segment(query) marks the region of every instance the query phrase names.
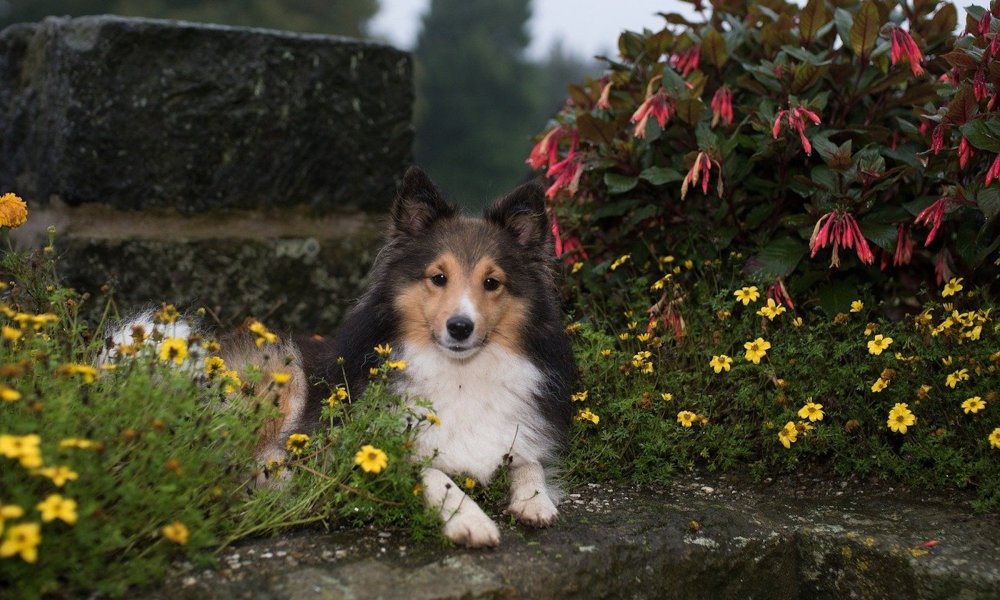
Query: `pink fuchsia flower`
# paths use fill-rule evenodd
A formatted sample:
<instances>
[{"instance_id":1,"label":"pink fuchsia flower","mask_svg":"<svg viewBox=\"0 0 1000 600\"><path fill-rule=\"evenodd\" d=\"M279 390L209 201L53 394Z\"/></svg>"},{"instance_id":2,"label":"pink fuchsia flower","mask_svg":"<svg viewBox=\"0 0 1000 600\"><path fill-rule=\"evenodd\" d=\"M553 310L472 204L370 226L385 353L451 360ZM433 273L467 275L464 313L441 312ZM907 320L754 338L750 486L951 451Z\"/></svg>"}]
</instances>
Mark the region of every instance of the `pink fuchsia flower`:
<instances>
[{"instance_id":1,"label":"pink fuchsia flower","mask_svg":"<svg viewBox=\"0 0 1000 600\"><path fill-rule=\"evenodd\" d=\"M707 194L709 183L710 173L712 162L705 152L699 152L692 167L684 178L681 189L681 200L685 198L689 185L697 185L701 180L703 193Z\"/></svg>"},{"instance_id":2,"label":"pink fuchsia flower","mask_svg":"<svg viewBox=\"0 0 1000 600\"><path fill-rule=\"evenodd\" d=\"M896 249L893 258L893 265L898 266L909 264L912 258L912 253L915 243L909 233L909 228L904 224L900 224L898 228Z\"/></svg>"},{"instance_id":3,"label":"pink fuchsia flower","mask_svg":"<svg viewBox=\"0 0 1000 600\"><path fill-rule=\"evenodd\" d=\"M734 119L733 115L732 100L732 93L727 86L721 86L715 93L711 102L711 107L713 115L711 126L714 128L721 119L725 126L731 125Z\"/></svg>"},{"instance_id":4,"label":"pink fuchsia flower","mask_svg":"<svg viewBox=\"0 0 1000 600\"><path fill-rule=\"evenodd\" d=\"M972 148L967 139L963 136L961 139L957 152L959 160L959 164L960 168L964 169L968 163L973 154Z\"/></svg>"},{"instance_id":5,"label":"pink fuchsia flower","mask_svg":"<svg viewBox=\"0 0 1000 600\"><path fill-rule=\"evenodd\" d=\"M925 247L932 243L943 221L944 216L951 200L947 195L937 200L918 214L914 222L919 225L922 224L931 227L930 231L924 242Z\"/></svg>"},{"instance_id":6,"label":"pink fuchsia flower","mask_svg":"<svg viewBox=\"0 0 1000 600\"><path fill-rule=\"evenodd\" d=\"M695 70L699 67L700 57L700 45L695 45L687 50L677 53L672 53L668 59L669 65L678 71L685 77L689 75L691 71Z\"/></svg>"},{"instance_id":7,"label":"pink fuchsia flower","mask_svg":"<svg viewBox=\"0 0 1000 600\"><path fill-rule=\"evenodd\" d=\"M600 109L611 109L610 98L610 93L612 85L612 81L610 79L603 87L599 98L595 106Z\"/></svg>"},{"instance_id":8,"label":"pink fuchsia flower","mask_svg":"<svg viewBox=\"0 0 1000 600\"><path fill-rule=\"evenodd\" d=\"M839 267L840 263L839 254L839 248L853 248L863 264L873 264L874 256L867 241L861 233L856 221L850 213L831 211L820 218L815 225L810 241L811 252L809 257L814 257L821 248L832 245L832 252L831 267Z\"/></svg>"},{"instance_id":9,"label":"pink fuchsia flower","mask_svg":"<svg viewBox=\"0 0 1000 600\"><path fill-rule=\"evenodd\" d=\"M568 156L564 159L550 166L546 175L554 180L552 184L546 191L546 197L553 198L558 194L560 190L566 190L570 196L574 196L578 189L579 182L583 169L582 157L571 148Z\"/></svg>"},{"instance_id":10,"label":"pink fuchsia flower","mask_svg":"<svg viewBox=\"0 0 1000 600\"><path fill-rule=\"evenodd\" d=\"M821 118L814 112L802 106L798 106L787 110L780 110L777 115L772 128L772 137L777 140L781 130L781 124L783 120L787 120L789 128L797 132L800 138L801 143L807 155L811 155L811 143L804 133L806 125L806 118L816 124L821 124Z\"/></svg>"},{"instance_id":11,"label":"pink fuchsia flower","mask_svg":"<svg viewBox=\"0 0 1000 600\"><path fill-rule=\"evenodd\" d=\"M579 135L577 131L564 125L558 125L547 132L537 144L532 149L526 162L532 169L537 170L546 165L551 169L559 160L559 147L562 141L568 137L570 141L569 154L571 155L575 152L579 139Z\"/></svg>"},{"instance_id":12,"label":"pink fuchsia flower","mask_svg":"<svg viewBox=\"0 0 1000 600\"><path fill-rule=\"evenodd\" d=\"M650 116L654 117L661 128L665 125L674 111L674 107L672 102L666 94L665 90L661 87L656 93L652 94L647 93L647 97L631 117L630 121L636 124L634 130L634 136L640 138L644 138L648 119ZM657 76L650 84L650 89L655 81L662 78L662 76Z\"/></svg>"},{"instance_id":13,"label":"pink fuchsia flower","mask_svg":"<svg viewBox=\"0 0 1000 600\"><path fill-rule=\"evenodd\" d=\"M794 310L794 303L781 277L779 277L770 285L767 291L767 296L775 300L776 303L787 305L790 309Z\"/></svg>"},{"instance_id":14,"label":"pink fuchsia flower","mask_svg":"<svg viewBox=\"0 0 1000 600\"><path fill-rule=\"evenodd\" d=\"M916 76L922 75L924 71L920 63L924 59L920 50L909 33L898 27L893 27L890 32L891 44L891 63L894 65L899 61L904 58L909 62L912 73Z\"/></svg>"},{"instance_id":15,"label":"pink fuchsia flower","mask_svg":"<svg viewBox=\"0 0 1000 600\"><path fill-rule=\"evenodd\" d=\"M989 186L994 179L1000 180L1000 154L998 154L991 165L986 174L985 179L985 185Z\"/></svg>"}]
</instances>

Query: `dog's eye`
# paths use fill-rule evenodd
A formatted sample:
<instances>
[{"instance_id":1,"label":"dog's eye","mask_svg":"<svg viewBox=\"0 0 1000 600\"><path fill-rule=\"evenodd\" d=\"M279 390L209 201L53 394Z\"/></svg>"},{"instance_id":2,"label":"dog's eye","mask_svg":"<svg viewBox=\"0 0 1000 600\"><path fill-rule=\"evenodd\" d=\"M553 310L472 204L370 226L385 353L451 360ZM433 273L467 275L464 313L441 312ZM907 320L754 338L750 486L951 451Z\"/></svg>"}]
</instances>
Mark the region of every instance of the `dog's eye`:
<instances>
[{"instance_id":1,"label":"dog's eye","mask_svg":"<svg viewBox=\"0 0 1000 600\"><path fill-rule=\"evenodd\" d=\"M500 288L501 282L497 279L492 277L488 277L483 281L483 286L486 291L494 291Z\"/></svg>"},{"instance_id":2,"label":"dog's eye","mask_svg":"<svg viewBox=\"0 0 1000 600\"><path fill-rule=\"evenodd\" d=\"M431 277L431 281L435 286L439 287L443 287L447 284L447 279L446 275L439 273Z\"/></svg>"}]
</instances>

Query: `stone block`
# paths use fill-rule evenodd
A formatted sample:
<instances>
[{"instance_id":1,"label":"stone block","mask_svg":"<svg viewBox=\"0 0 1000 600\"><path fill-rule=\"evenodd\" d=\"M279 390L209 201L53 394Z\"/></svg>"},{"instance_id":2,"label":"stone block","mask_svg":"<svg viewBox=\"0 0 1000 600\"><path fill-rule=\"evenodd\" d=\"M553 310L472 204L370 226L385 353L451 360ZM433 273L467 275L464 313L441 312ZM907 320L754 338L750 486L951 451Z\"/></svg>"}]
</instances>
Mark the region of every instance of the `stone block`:
<instances>
[{"instance_id":1,"label":"stone block","mask_svg":"<svg viewBox=\"0 0 1000 600\"><path fill-rule=\"evenodd\" d=\"M71 206L93 202L128 210L163 208L190 214L210 210L305 206L317 213L353 208L383 210L392 197L395 182L411 159L412 65L408 54L384 45L345 38L159 20L98 16L75 18L50 18L36 24L12 26L0 33L0 188L15 191L34 205L57 198Z\"/></svg>"}]
</instances>

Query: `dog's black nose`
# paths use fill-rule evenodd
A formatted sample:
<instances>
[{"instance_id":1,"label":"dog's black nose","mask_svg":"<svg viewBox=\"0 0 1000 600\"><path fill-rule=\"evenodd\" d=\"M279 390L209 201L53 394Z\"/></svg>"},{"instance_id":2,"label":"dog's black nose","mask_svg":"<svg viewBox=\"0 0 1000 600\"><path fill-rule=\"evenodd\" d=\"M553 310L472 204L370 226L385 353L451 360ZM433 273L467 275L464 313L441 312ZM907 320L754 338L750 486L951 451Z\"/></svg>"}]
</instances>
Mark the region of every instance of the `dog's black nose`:
<instances>
[{"instance_id":1,"label":"dog's black nose","mask_svg":"<svg viewBox=\"0 0 1000 600\"><path fill-rule=\"evenodd\" d=\"M471 334L474 328L474 324L469 318L462 316L456 316L448 319L446 326L448 332L453 339L457 341L461 341L467 339Z\"/></svg>"}]
</instances>

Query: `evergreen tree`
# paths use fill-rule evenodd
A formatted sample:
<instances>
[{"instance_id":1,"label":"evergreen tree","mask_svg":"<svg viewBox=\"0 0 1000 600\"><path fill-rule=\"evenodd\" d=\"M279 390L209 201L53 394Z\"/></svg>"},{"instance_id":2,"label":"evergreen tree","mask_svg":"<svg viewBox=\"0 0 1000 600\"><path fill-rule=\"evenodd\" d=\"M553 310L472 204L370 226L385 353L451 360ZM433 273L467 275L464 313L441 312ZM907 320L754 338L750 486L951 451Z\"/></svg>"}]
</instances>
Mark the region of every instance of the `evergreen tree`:
<instances>
[{"instance_id":1,"label":"evergreen tree","mask_svg":"<svg viewBox=\"0 0 1000 600\"><path fill-rule=\"evenodd\" d=\"M529 41L526 25L530 15L529 0L432 0L429 11L425 16L415 52L417 62L416 159L441 186L463 204L476 205L507 190L529 173L524 163L531 146L531 136L544 121L536 123L538 71L524 57Z\"/></svg>"}]
</instances>

